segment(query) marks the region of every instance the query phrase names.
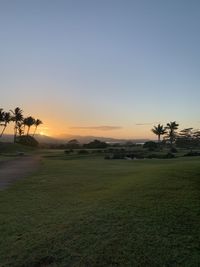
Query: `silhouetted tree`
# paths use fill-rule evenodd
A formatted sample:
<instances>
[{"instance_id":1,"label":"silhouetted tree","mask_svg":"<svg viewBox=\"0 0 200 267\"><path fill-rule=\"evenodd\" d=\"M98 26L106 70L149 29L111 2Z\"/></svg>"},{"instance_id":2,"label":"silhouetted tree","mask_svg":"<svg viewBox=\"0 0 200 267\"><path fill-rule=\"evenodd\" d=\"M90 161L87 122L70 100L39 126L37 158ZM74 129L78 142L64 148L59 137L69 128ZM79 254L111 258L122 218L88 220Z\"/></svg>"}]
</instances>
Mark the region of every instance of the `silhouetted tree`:
<instances>
[{"instance_id":1,"label":"silhouetted tree","mask_svg":"<svg viewBox=\"0 0 200 267\"><path fill-rule=\"evenodd\" d=\"M9 124L12 118L10 112L3 112L3 120L4 124L3 125L3 129L0 135L0 137L2 137L5 130L8 124L8 122Z\"/></svg>"},{"instance_id":2,"label":"silhouetted tree","mask_svg":"<svg viewBox=\"0 0 200 267\"><path fill-rule=\"evenodd\" d=\"M80 148L80 143L77 141L79 140L73 139L71 140L67 143L66 147L70 149L76 149Z\"/></svg>"},{"instance_id":3,"label":"silhouetted tree","mask_svg":"<svg viewBox=\"0 0 200 267\"><path fill-rule=\"evenodd\" d=\"M12 120L14 123L14 143L17 142L17 136L22 137L25 133L25 126L27 126L28 127L27 132L27 137L29 134L29 132L32 125L35 125L35 130L33 135L33 137L35 133L37 129L37 128L41 123L42 125L42 121L38 119L36 120L32 117L30 116L24 119L23 114L22 115L23 111L18 107L17 106L14 110L10 110L10 112L5 112L1 107L0 110L0 126L2 126L3 127L1 131L0 132L0 138L3 135L6 128L9 122L10 123Z\"/></svg>"},{"instance_id":4,"label":"silhouetted tree","mask_svg":"<svg viewBox=\"0 0 200 267\"><path fill-rule=\"evenodd\" d=\"M155 151L159 146L159 144L153 141L148 141L144 143L143 147L148 149L150 151Z\"/></svg>"},{"instance_id":5,"label":"silhouetted tree","mask_svg":"<svg viewBox=\"0 0 200 267\"><path fill-rule=\"evenodd\" d=\"M0 125L3 121L4 123L4 112L2 108L0 108Z\"/></svg>"},{"instance_id":6,"label":"silhouetted tree","mask_svg":"<svg viewBox=\"0 0 200 267\"><path fill-rule=\"evenodd\" d=\"M23 121L23 113L22 115L23 111L18 107L14 109L14 111L11 110L12 114L13 114L12 119L14 122L15 123L14 128L14 142L16 142L17 132L17 127L18 129L17 124L18 123Z\"/></svg>"},{"instance_id":7,"label":"silhouetted tree","mask_svg":"<svg viewBox=\"0 0 200 267\"><path fill-rule=\"evenodd\" d=\"M33 135L34 136L37 130L37 127L42 124L42 121L38 119L36 119L34 125L35 125L35 129Z\"/></svg>"},{"instance_id":8,"label":"silhouetted tree","mask_svg":"<svg viewBox=\"0 0 200 267\"><path fill-rule=\"evenodd\" d=\"M19 135L20 136L24 135L25 129L24 123L22 122L18 122L17 125L17 132Z\"/></svg>"},{"instance_id":9,"label":"silhouetted tree","mask_svg":"<svg viewBox=\"0 0 200 267\"><path fill-rule=\"evenodd\" d=\"M108 147L108 144L105 142L99 140L95 140L87 144L84 144L84 147L93 149L98 148L104 148Z\"/></svg>"},{"instance_id":10,"label":"silhouetted tree","mask_svg":"<svg viewBox=\"0 0 200 267\"><path fill-rule=\"evenodd\" d=\"M154 126L154 128L152 130L153 133L158 136L158 142L162 141L161 140L161 135L163 135L167 133L166 129L163 125L159 124L156 126Z\"/></svg>"},{"instance_id":11,"label":"silhouetted tree","mask_svg":"<svg viewBox=\"0 0 200 267\"><path fill-rule=\"evenodd\" d=\"M177 123L175 122L177 121L172 121L174 122L167 123L166 130L167 128L168 132L167 136L169 139L171 145L171 147L173 143L176 139L177 134L176 131L178 128L179 124Z\"/></svg>"},{"instance_id":12,"label":"silhouetted tree","mask_svg":"<svg viewBox=\"0 0 200 267\"><path fill-rule=\"evenodd\" d=\"M187 148L191 148L195 147L199 145L200 141L199 136L200 138L200 132L198 130L194 131L193 128L187 128L182 130L181 130L178 135L176 139L176 145L180 147Z\"/></svg>"},{"instance_id":13,"label":"silhouetted tree","mask_svg":"<svg viewBox=\"0 0 200 267\"><path fill-rule=\"evenodd\" d=\"M0 126L4 126L4 112L2 108L0 108Z\"/></svg>"},{"instance_id":14,"label":"silhouetted tree","mask_svg":"<svg viewBox=\"0 0 200 267\"><path fill-rule=\"evenodd\" d=\"M195 142L199 147L200 143L200 130L196 130L194 131L193 132L193 138Z\"/></svg>"},{"instance_id":15,"label":"silhouetted tree","mask_svg":"<svg viewBox=\"0 0 200 267\"><path fill-rule=\"evenodd\" d=\"M193 133L193 138L198 139L200 142L200 130L195 130Z\"/></svg>"},{"instance_id":16,"label":"silhouetted tree","mask_svg":"<svg viewBox=\"0 0 200 267\"><path fill-rule=\"evenodd\" d=\"M35 119L32 117L30 116L26 118L23 120L24 125L28 127L27 131L27 135L28 137L29 133L31 126L33 126L35 123Z\"/></svg>"}]
</instances>

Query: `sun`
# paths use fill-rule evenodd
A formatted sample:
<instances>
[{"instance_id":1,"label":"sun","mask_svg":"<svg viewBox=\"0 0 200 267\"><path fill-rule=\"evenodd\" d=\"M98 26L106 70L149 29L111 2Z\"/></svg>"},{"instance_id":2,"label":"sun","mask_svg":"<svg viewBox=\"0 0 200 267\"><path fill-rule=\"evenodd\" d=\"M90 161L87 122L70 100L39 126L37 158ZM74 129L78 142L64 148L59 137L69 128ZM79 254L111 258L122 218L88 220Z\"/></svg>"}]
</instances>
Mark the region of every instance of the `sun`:
<instances>
[{"instance_id":1,"label":"sun","mask_svg":"<svg viewBox=\"0 0 200 267\"><path fill-rule=\"evenodd\" d=\"M40 135L44 135L44 132L42 131L40 131Z\"/></svg>"}]
</instances>

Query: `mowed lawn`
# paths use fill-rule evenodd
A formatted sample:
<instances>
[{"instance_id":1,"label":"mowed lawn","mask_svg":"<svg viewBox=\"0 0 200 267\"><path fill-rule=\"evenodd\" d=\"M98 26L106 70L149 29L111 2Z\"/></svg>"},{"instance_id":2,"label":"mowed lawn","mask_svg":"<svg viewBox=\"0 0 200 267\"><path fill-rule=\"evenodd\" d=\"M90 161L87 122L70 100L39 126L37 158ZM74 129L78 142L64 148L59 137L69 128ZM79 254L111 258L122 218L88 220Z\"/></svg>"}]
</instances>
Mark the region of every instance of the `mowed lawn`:
<instances>
[{"instance_id":1,"label":"mowed lawn","mask_svg":"<svg viewBox=\"0 0 200 267\"><path fill-rule=\"evenodd\" d=\"M8 189L0 192L0 266L25 267L55 266L60 267L130 266L159 267L196 267L200 266L200 158L187 158L168 160L140 160L136 161L114 160L105 160L99 157L94 158L90 157L70 159L58 155L57 157L43 158L40 170L31 176L18 182Z\"/></svg>"}]
</instances>

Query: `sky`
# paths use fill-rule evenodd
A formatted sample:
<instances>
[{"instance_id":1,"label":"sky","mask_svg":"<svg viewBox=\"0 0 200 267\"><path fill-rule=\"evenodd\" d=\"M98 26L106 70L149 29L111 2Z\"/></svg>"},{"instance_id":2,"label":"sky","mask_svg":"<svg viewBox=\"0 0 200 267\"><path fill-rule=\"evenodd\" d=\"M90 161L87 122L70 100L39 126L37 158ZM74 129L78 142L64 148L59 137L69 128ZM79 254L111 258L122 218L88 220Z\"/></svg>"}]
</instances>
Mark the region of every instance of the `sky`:
<instances>
[{"instance_id":1,"label":"sky","mask_svg":"<svg viewBox=\"0 0 200 267\"><path fill-rule=\"evenodd\" d=\"M177 121L182 129L188 127L200 128L200 122L199 100L200 96L200 0L192 0L79 0L0 0L0 87L1 97L0 106L6 110L13 109L18 106L23 109L25 116L31 115L42 120L45 124L39 129L41 133L52 136L68 134L105 136L120 138L152 138L151 127L159 123L165 124L170 121Z\"/></svg>"}]
</instances>

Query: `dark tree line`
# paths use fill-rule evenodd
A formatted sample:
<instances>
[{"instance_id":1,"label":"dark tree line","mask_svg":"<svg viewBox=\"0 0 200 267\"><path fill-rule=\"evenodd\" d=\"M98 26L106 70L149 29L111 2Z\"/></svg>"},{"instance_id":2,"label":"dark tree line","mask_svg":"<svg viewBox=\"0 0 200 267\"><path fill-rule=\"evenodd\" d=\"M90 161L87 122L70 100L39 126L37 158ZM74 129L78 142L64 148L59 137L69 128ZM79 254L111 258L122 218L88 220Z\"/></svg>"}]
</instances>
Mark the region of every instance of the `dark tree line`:
<instances>
[{"instance_id":1,"label":"dark tree line","mask_svg":"<svg viewBox=\"0 0 200 267\"><path fill-rule=\"evenodd\" d=\"M29 136L31 127L34 127L34 131L32 135L33 138L37 130L37 127L42 124L42 121L40 119L36 119L31 116L25 117L24 118L23 111L18 107L13 110L11 110L8 112L4 111L1 107L0 110L0 126L2 127L0 135L0 137L2 137L9 123L14 123L14 142L18 141L17 140L17 137L26 136L24 135Z\"/></svg>"},{"instance_id":2,"label":"dark tree line","mask_svg":"<svg viewBox=\"0 0 200 267\"><path fill-rule=\"evenodd\" d=\"M200 144L200 130L196 130L192 128L188 128L178 131L179 124L174 121L173 122L167 123L167 125L166 126L159 124L158 125L153 127L152 131L158 138L158 143L160 143L161 141L161 136L163 136L163 138L162 142L164 143L170 143L171 147L174 144L181 147L188 147L198 145Z\"/></svg>"}]
</instances>

